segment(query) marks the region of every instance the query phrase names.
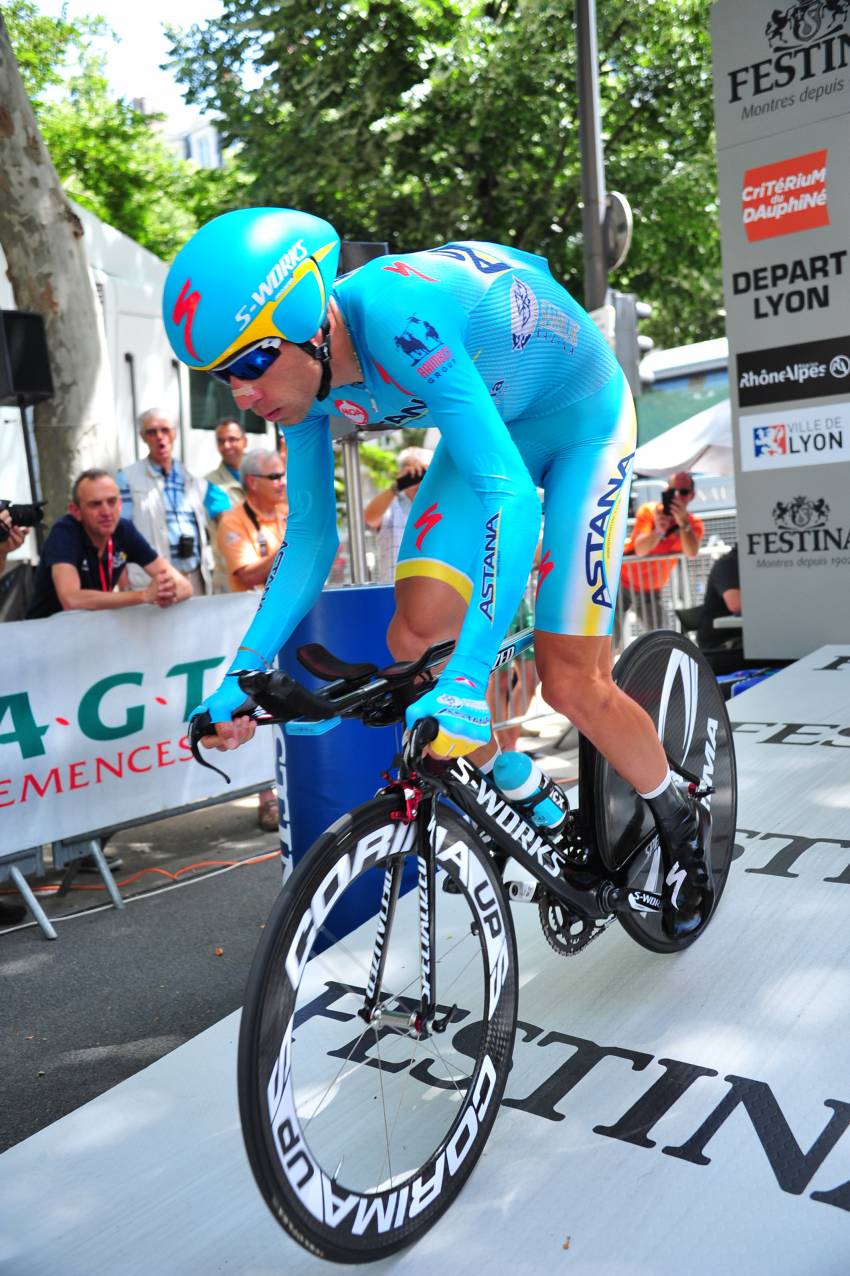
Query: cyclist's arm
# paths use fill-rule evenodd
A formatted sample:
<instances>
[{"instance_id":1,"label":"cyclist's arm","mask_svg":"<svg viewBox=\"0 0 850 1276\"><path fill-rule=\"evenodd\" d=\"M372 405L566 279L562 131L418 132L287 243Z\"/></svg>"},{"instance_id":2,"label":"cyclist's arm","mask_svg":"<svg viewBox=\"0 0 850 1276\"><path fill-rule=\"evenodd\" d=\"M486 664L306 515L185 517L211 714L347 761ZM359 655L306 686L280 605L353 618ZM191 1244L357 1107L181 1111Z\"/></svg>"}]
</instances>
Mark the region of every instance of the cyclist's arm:
<instances>
[{"instance_id":1,"label":"cyclist's arm","mask_svg":"<svg viewBox=\"0 0 850 1276\"><path fill-rule=\"evenodd\" d=\"M433 324L450 353L434 383L415 388L426 403L453 460L481 501L480 533L473 576L473 592L454 654L442 679L472 678L480 689L485 687L498 646L515 612L527 581L537 544L541 515L540 501L527 468L462 342L461 318L452 313L452 305L434 317ZM395 334L405 326L403 317L396 329L385 318L380 325L380 352L376 351L370 326L370 344L384 368L401 384L408 387L417 374L395 344ZM417 307L417 314L424 320L425 311Z\"/></svg>"},{"instance_id":2,"label":"cyclist's arm","mask_svg":"<svg viewBox=\"0 0 850 1276\"><path fill-rule=\"evenodd\" d=\"M332 440L327 416L310 416L302 423L286 430L288 450L287 479L289 510L285 538L273 562L257 612L228 670L265 667L272 664L279 651L320 593L332 565L338 544L333 476ZM235 678L225 677L217 691L198 708L209 710L213 722L225 722L245 698Z\"/></svg>"}]
</instances>

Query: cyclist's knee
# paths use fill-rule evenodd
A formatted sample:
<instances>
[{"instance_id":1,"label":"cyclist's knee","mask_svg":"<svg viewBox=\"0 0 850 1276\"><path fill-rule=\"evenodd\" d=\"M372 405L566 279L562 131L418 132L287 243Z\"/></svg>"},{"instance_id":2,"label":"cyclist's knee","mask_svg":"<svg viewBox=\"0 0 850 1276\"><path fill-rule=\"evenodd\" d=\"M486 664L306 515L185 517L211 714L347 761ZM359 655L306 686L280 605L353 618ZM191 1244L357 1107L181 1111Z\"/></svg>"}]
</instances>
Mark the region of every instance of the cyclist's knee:
<instances>
[{"instance_id":1,"label":"cyclist's knee","mask_svg":"<svg viewBox=\"0 0 850 1276\"><path fill-rule=\"evenodd\" d=\"M465 602L443 583L415 578L398 582L396 586L396 611L390 624L387 637L388 646L396 660L415 660L430 645L448 639L456 639L467 607Z\"/></svg>"},{"instance_id":2,"label":"cyclist's knee","mask_svg":"<svg viewBox=\"0 0 850 1276\"><path fill-rule=\"evenodd\" d=\"M618 691L609 675L598 670L590 671L585 670L580 677L567 666L553 669L544 678L542 684L543 699L553 710L566 716L578 729L584 729L585 724L591 724L610 712Z\"/></svg>"},{"instance_id":3,"label":"cyclist's knee","mask_svg":"<svg viewBox=\"0 0 850 1276\"><path fill-rule=\"evenodd\" d=\"M413 660L418 658L427 647L448 638L457 638L458 628L446 623L440 623L440 618L417 612L412 613L399 609L395 613L390 623L387 636L387 644L395 660Z\"/></svg>"}]
</instances>

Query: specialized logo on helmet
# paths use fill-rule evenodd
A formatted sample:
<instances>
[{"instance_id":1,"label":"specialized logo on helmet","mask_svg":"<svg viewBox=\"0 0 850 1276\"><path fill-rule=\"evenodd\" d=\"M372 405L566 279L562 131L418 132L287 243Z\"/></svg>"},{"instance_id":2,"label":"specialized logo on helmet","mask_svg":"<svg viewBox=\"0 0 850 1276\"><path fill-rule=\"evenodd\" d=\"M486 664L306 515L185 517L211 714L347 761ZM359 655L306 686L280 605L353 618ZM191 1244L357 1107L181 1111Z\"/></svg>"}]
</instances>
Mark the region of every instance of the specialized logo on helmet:
<instances>
[{"instance_id":1,"label":"specialized logo on helmet","mask_svg":"<svg viewBox=\"0 0 850 1276\"><path fill-rule=\"evenodd\" d=\"M266 302L274 297L277 291L291 274L296 265L309 255L303 239L299 239L291 248L287 249L251 294L251 301L242 306L236 313L235 319L244 328L250 323L253 316Z\"/></svg>"},{"instance_id":2,"label":"specialized logo on helmet","mask_svg":"<svg viewBox=\"0 0 850 1276\"><path fill-rule=\"evenodd\" d=\"M183 334L185 345L192 358L199 362L201 361L192 344L191 329L196 309L201 299L200 291L189 292L191 281L187 278L175 303L172 315L173 322L179 329L185 318L185 326Z\"/></svg>"}]
</instances>

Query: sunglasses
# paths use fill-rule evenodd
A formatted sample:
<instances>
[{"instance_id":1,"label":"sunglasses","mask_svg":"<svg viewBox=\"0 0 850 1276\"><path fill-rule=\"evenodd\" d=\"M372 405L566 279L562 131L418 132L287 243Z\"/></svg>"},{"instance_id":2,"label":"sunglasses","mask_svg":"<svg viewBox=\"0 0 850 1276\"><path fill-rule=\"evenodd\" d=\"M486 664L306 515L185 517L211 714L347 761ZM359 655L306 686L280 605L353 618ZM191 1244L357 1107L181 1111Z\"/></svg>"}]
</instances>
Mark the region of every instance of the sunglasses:
<instances>
[{"instance_id":1,"label":"sunglasses","mask_svg":"<svg viewBox=\"0 0 850 1276\"><path fill-rule=\"evenodd\" d=\"M279 355L282 342L280 338L267 338L255 345L245 348L227 363L210 370L210 375L229 386L232 376L247 381L254 381L263 375Z\"/></svg>"},{"instance_id":2,"label":"sunglasses","mask_svg":"<svg viewBox=\"0 0 850 1276\"><path fill-rule=\"evenodd\" d=\"M285 472L275 472L269 474L252 476L259 478L266 479L270 481L283 481L285 478Z\"/></svg>"}]
</instances>

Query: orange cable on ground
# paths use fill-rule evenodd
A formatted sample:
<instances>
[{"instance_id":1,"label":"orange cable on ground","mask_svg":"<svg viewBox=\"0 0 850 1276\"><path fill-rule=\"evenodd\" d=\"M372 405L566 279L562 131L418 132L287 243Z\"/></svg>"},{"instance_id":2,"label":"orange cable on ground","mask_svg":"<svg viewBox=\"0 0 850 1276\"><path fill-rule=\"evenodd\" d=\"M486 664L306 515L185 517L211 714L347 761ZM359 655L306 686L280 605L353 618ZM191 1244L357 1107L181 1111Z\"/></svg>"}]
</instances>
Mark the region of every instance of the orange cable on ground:
<instances>
[{"instance_id":1,"label":"orange cable on ground","mask_svg":"<svg viewBox=\"0 0 850 1276\"><path fill-rule=\"evenodd\" d=\"M120 888L125 887L150 874L162 875L173 881L177 881L184 875L203 868L229 868L260 863L279 857L280 853L278 850L243 860L206 860L185 866L174 873L157 866L151 866L115 883ZM69 889L78 891L103 892L107 890L104 883L86 884L72 883ZM60 883L41 886L30 886L34 894L51 895L58 893ZM13 889L0 889L0 895L18 895L17 890Z\"/></svg>"}]
</instances>

